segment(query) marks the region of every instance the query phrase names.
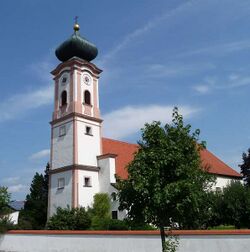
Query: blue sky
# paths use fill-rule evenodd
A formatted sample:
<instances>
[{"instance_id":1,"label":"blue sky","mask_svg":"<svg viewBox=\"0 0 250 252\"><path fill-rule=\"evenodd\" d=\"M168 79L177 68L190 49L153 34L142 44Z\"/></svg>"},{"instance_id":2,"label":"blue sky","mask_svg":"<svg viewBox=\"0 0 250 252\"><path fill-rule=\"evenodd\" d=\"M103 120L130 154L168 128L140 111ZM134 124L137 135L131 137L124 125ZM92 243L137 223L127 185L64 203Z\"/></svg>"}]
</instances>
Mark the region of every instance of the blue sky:
<instances>
[{"instance_id":1,"label":"blue sky","mask_svg":"<svg viewBox=\"0 0 250 252\"><path fill-rule=\"evenodd\" d=\"M94 63L103 70L100 80L100 103L102 116L104 120L104 136L134 142L140 137L139 130L146 121L159 120L165 123L170 121L172 108L178 106L186 122L201 130L201 139L207 141L207 148L236 170L241 162L241 153L249 148L250 136L249 132L250 118L249 114L250 72L250 2L246 0L193 0L119 1L112 0L101 1L93 0L65 1L31 0L15 1L1 2L0 15L0 25L1 37L0 42L1 68L0 83L1 87L0 98L0 126L1 134L0 161L0 185L8 186L13 199L24 199L35 172L42 172L49 158L50 132L49 122L51 118L53 103L53 83L50 73L59 62L54 55L55 48L72 34L74 16L79 15L80 33L98 46L99 54Z\"/></svg>"}]
</instances>

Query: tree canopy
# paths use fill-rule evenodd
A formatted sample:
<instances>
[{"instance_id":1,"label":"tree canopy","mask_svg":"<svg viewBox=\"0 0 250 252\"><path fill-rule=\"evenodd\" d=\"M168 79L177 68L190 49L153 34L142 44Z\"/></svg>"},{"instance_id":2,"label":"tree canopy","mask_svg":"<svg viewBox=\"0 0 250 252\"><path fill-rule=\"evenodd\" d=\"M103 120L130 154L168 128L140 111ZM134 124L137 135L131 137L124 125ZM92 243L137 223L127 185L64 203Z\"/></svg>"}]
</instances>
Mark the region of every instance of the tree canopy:
<instances>
[{"instance_id":1,"label":"tree canopy","mask_svg":"<svg viewBox=\"0 0 250 252\"><path fill-rule=\"evenodd\" d=\"M241 170L241 174L243 175L243 179L246 185L249 186L250 186L250 148L249 148L247 153L243 152L242 156L243 162L243 163L239 165L239 166Z\"/></svg>"},{"instance_id":2,"label":"tree canopy","mask_svg":"<svg viewBox=\"0 0 250 252\"><path fill-rule=\"evenodd\" d=\"M10 200L10 195L8 192L8 191L7 187L0 186L0 233L2 233L9 229L13 227L12 224L11 220L10 220L8 215L9 211L8 204Z\"/></svg>"},{"instance_id":3,"label":"tree canopy","mask_svg":"<svg viewBox=\"0 0 250 252\"><path fill-rule=\"evenodd\" d=\"M6 208L10 200L10 193L9 195L7 187L4 187L0 186L0 215L1 215L5 214L6 210Z\"/></svg>"},{"instance_id":4,"label":"tree canopy","mask_svg":"<svg viewBox=\"0 0 250 252\"><path fill-rule=\"evenodd\" d=\"M30 188L30 192L26 197L26 201L23 209L20 214L20 226L24 225L23 226L23 228L42 229L44 228L47 220L48 193L48 179L49 163L47 163L44 176L43 174L36 173L33 178Z\"/></svg>"},{"instance_id":5,"label":"tree canopy","mask_svg":"<svg viewBox=\"0 0 250 252\"><path fill-rule=\"evenodd\" d=\"M120 206L120 210L127 209L129 218L134 219L144 219L147 223L151 223L160 228L162 237L162 242L165 243L164 227L170 227L173 223L177 223L183 228L196 228L199 217L205 214L204 203L205 195L210 183L213 179L201 166L199 150L205 147L203 142L199 142L199 138L200 130L195 130L192 134L191 129L191 125L184 125L183 118L178 112L178 108L174 108L172 118L172 123L166 124L163 128L160 122L147 123L142 130L142 138L139 142L139 150L135 155L134 159L127 167L129 176L127 180L121 180L118 182Z\"/></svg>"}]
</instances>

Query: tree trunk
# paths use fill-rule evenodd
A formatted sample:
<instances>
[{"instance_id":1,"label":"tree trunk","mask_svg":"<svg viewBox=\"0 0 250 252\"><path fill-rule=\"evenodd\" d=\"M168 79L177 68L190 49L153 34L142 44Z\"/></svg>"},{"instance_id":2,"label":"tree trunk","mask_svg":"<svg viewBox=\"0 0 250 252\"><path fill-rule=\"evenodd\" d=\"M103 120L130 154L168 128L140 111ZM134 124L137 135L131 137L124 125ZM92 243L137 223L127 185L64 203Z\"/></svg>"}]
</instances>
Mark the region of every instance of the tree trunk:
<instances>
[{"instance_id":1,"label":"tree trunk","mask_svg":"<svg viewBox=\"0 0 250 252\"><path fill-rule=\"evenodd\" d=\"M165 252L165 232L164 227L162 224L160 227L160 231L162 246L162 252Z\"/></svg>"}]
</instances>

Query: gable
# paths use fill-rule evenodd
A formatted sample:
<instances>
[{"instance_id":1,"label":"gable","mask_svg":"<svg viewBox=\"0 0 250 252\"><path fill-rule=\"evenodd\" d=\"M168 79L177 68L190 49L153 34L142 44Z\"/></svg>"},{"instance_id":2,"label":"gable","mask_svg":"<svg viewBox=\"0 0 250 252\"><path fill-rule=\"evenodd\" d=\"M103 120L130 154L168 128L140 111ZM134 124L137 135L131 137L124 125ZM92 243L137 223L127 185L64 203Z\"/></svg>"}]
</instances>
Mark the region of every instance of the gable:
<instances>
[{"instance_id":1,"label":"gable","mask_svg":"<svg viewBox=\"0 0 250 252\"><path fill-rule=\"evenodd\" d=\"M102 138L102 146L103 154L111 153L117 155L116 160L116 173L120 178L125 179L128 177L128 173L126 167L133 159L134 155L137 151L139 147L137 144L133 144L120 141L106 138ZM203 167L209 167L209 173L222 176L238 178L243 177L237 172L222 161L206 149L200 151L200 153Z\"/></svg>"}]
</instances>

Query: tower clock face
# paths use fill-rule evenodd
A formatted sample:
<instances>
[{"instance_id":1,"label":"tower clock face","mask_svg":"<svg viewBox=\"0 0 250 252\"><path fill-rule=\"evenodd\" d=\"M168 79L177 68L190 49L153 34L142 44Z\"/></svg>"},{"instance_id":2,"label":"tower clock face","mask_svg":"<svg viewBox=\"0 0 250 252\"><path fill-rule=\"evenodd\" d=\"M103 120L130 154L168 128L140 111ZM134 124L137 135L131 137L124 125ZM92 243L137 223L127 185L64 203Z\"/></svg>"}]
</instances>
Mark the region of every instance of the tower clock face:
<instances>
[{"instance_id":1,"label":"tower clock face","mask_svg":"<svg viewBox=\"0 0 250 252\"><path fill-rule=\"evenodd\" d=\"M92 81L92 79L89 75L85 74L83 76L83 82L87 85L91 85Z\"/></svg>"}]
</instances>

